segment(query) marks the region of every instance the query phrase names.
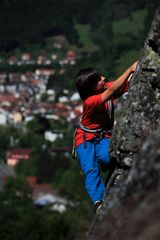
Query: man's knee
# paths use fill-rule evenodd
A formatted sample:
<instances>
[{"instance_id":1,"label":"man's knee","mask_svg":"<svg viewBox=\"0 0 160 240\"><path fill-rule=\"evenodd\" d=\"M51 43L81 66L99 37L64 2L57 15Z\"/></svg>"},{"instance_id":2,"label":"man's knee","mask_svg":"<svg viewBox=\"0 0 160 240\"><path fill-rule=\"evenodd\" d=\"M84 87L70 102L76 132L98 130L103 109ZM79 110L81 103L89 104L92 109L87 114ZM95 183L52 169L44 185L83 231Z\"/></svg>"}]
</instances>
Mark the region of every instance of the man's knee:
<instances>
[{"instance_id":1,"label":"man's knee","mask_svg":"<svg viewBox=\"0 0 160 240\"><path fill-rule=\"evenodd\" d=\"M101 151L100 157L100 161L101 161L103 165L109 165L110 163L110 159L109 152L107 152L103 151L102 153Z\"/></svg>"}]
</instances>

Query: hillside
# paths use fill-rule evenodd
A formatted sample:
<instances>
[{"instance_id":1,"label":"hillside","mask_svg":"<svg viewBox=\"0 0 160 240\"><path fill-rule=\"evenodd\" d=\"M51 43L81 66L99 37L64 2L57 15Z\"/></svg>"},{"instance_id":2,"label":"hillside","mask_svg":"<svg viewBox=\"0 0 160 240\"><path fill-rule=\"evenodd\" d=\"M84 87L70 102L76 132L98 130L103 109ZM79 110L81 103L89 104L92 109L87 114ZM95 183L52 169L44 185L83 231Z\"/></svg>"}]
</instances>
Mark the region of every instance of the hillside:
<instances>
[{"instance_id":1,"label":"hillside","mask_svg":"<svg viewBox=\"0 0 160 240\"><path fill-rule=\"evenodd\" d=\"M83 67L92 65L100 68L103 73L107 72L108 80L114 79L120 74L134 61L139 57L139 53L142 48L151 20L158 5L158 0L153 0L152 3L148 0L136 1L129 3L125 0L121 3L117 0L105 0L101 1L95 0L79 1L71 0L67 1L61 0L48 1L25 0L21 1L17 0L8 0L7 2L3 0L0 4L0 30L1 34L0 43L0 63L2 58L9 57L17 53L30 52L31 57L41 52L47 55L54 51L47 42L53 37L59 35L66 37L70 49L75 49L83 55L73 69L68 75L73 76ZM67 76L66 82L69 81Z\"/></svg>"}]
</instances>

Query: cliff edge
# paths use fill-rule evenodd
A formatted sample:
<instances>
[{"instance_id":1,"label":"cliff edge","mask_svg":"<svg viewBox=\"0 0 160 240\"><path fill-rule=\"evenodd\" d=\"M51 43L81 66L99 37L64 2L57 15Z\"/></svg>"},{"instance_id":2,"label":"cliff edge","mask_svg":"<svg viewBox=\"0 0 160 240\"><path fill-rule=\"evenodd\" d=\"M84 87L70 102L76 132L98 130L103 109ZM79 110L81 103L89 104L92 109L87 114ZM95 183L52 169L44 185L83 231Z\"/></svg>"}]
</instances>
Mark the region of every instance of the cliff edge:
<instances>
[{"instance_id":1,"label":"cliff edge","mask_svg":"<svg viewBox=\"0 0 160 240\"><path fill-rule=\"evenodd\" d=\"M117 186L113 187L109 197L106 197L103 208L100 213L96 215L84 239L89 240L147 240L160 239L160 219L159 215L160 209L160 203L159 199L160 195L160 8L158 8L154 18L147 38L145 42L144 47L139 60L139 68L132 80L129 88L129 92L127 98L123 103L123 111L121 117L117 123L112 137L110 150L111 156L117 160L121 165L126 164L132 166L122 180Z\"/></svg>"}]
</instances>

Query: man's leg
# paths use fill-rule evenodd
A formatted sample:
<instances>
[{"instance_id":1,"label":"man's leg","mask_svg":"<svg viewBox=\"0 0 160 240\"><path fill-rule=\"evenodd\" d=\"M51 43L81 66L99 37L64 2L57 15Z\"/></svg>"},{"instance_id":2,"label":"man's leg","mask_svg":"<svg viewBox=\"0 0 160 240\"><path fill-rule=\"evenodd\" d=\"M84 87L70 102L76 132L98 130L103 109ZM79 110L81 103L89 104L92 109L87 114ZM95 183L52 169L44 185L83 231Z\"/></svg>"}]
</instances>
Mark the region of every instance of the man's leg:
<instances>
[{"instance_id":1,"label":"man's leg","mask_svg":"<svg viewBox=\"0 0 160 240\"><path fill-rule=\"evenodd\" d=\"M108 138L104 138L99 141L97 141L97 144L95 146L96 153L96 157L99 161L102 164L108 168L109 168L110 164L109 148L110 143L110 139Z\"/></svg>"},{"instance_id":2,"label":"man's leg","mask_svg":"<svg viewBox=\"0 0 160 240\"><path fill-rule=\"evenodd\" d=\"M109 151L110 139L108 138L104 138L102 139L98 142L97 141L96 148L96 154L97 158L99 161L101 165L101 168L103 172L108 172L107 176L105 180L105 187L112 174L116 166L116 162L111 160L109 155Z\"/></svg>"},{"instance_id":3,"label":"man's leg","mask_svg":"<svg viewBox=\"0 0 160 240\"><path fill-rule=\"evenodd\" d=\"M103 199L105 188L102 178L100 174L98 160L96 159L95 146L94 142L92 141L87 141L87 146L85 149L84 144L80 144L77 148L77 152L78 158L79 159L82 170L85 176L85 186L88 193L91 199L94 204L98 201Z\"/></svg>"}]
</instances>

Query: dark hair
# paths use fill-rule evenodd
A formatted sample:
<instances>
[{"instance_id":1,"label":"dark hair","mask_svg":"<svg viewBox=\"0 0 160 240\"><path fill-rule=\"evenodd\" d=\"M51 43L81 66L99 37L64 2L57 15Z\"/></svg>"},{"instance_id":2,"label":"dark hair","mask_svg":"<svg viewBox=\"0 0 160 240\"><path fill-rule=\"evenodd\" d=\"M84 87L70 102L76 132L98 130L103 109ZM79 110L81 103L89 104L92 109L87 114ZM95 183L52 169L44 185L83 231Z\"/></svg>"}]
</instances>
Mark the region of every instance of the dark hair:
<instances>
[{"instance_id":1,"label":"dark hair","mask_svg":"<svg viewBox=\"0 0 160 240\"><path fill-rule=\"evenodd\" d=\"M82 69L76 76L76 85L80 95L81 99L84 100L88 97L94 94L94 85L97 83L101 76L100 71L98 69L91 67L87 67L89 68Z\"/></svg>"}]
</instances>

